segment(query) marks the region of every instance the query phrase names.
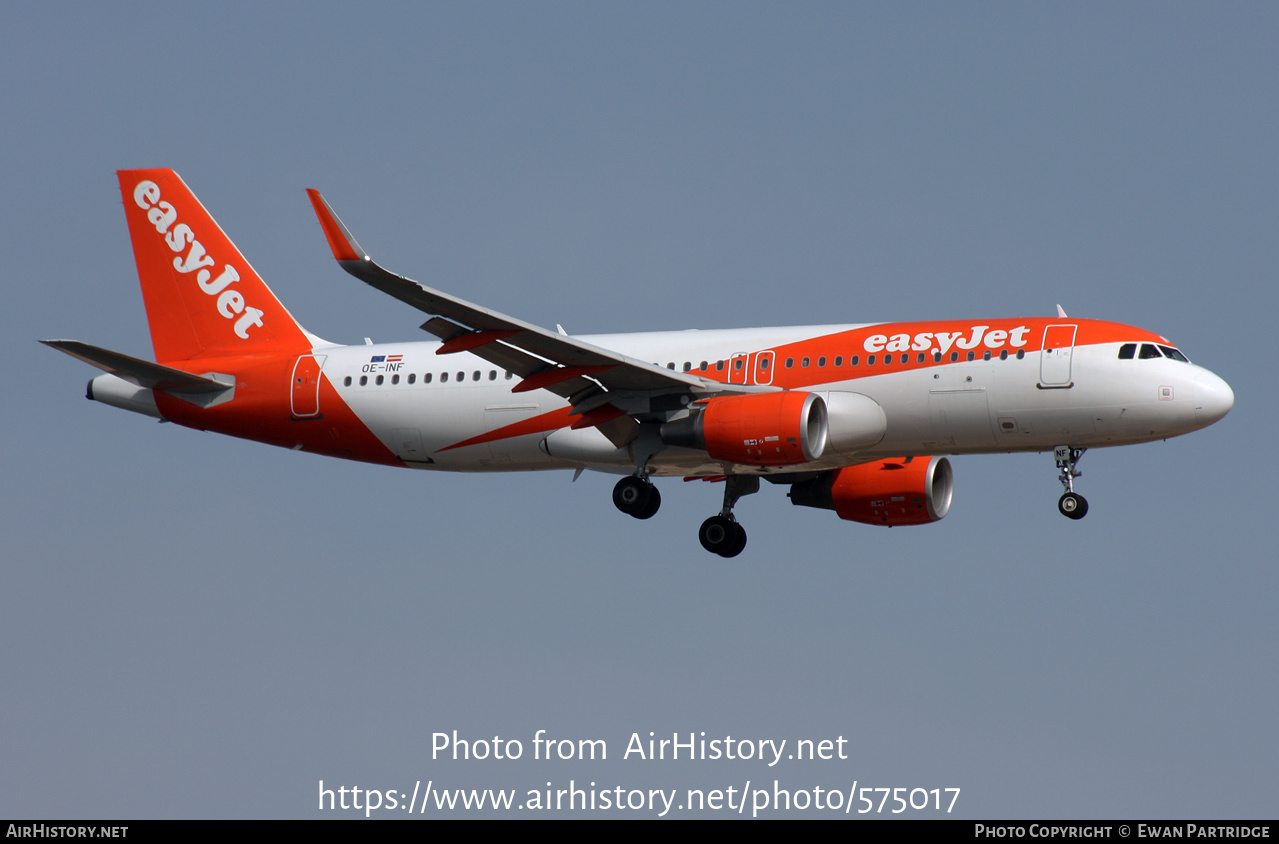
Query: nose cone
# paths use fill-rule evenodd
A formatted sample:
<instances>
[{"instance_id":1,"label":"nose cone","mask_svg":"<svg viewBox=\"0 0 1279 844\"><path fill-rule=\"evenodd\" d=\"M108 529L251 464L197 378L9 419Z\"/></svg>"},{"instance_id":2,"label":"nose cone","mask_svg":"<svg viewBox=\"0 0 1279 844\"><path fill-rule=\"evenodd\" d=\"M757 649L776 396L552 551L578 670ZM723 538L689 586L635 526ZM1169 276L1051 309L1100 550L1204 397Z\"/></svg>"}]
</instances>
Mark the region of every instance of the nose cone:
<instances>
[{"instance_id":1,"label":"nose cone","mask_svg":"<svg viewBox=\"0 0 1279 844\"><path fill-rule=\"evenodd\" d=\"M1200 426L1210 425L1225 416L1233 406L1234 394L1229 385L1222 379L1211 372L1205 370L1195 377L1193 391L1196 420Z\"/></svg>"}]
</instances>

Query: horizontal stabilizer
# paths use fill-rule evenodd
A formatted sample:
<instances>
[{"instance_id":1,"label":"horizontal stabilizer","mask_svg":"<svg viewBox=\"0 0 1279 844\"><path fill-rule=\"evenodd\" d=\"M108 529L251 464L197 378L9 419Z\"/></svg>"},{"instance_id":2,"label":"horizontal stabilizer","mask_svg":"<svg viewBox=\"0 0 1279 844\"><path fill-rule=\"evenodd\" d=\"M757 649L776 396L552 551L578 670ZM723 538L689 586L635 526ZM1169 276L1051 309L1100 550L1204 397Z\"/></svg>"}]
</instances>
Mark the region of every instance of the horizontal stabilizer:
<instances>
[{"instance_id":1,"label":"horizontal stabilizer","mask_svg":"<svg viewBox=\"0 0 1279 844\"><path fill-rule=\"evenodd\" d=\"M120 353L73 340L41 340L40 342L141 387L164 390L173 393L198 394L218 393L230 389L233 385Z\"/></svg>"}]
</instances>

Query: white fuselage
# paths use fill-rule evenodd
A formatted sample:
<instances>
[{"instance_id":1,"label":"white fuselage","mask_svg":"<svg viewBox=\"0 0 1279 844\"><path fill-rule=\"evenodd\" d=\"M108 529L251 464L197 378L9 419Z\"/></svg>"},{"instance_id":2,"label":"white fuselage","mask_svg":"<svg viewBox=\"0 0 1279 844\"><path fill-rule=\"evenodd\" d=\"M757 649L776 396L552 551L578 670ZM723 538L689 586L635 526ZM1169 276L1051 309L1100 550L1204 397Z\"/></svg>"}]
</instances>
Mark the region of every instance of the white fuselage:
<instances>
[{"instance_id":1,"label":"white fuselage","mask_svg":"<svg viewBox=\"0 0 1279 844\"><path fill-rule=\"evenodd\" d=\"M1186 433L1215 421L1229 387L1202 366L1170 359L1118 359L1119 342L1076 346L1059 385L1044 386L1042 352L949 362L923 368L868 366L863 350L852 348L837 368L833 357L809 360L804 389L817 393L850 392L870 397L883 408L888 428L881 442L859 453L859 459L904 455L1044 451L1064 442L1082 448L1140 443ZM597 431L542 430L449 449L460 442L567 407L564 398L544 390L512 394L513 377L468 352L439 356L437 341L315 349L325 374L351 409L385 445L412 466L457 471L506 471L583 467L629 472L633 462L627 449L616 449ZM743 354L743 378L756 374L755 359L764 350L865 327L852 325L665 332L588 336L577 339L677 370L730 372L734 356ZM690 449L666 448L651 460L654 475L768 471L747 466L728 467ZM822 469L849 463L832 454L829 459L786 468L788 472ZM854 353L861 358L856 366L849 365Z\"/></svg>"}]
</instances>

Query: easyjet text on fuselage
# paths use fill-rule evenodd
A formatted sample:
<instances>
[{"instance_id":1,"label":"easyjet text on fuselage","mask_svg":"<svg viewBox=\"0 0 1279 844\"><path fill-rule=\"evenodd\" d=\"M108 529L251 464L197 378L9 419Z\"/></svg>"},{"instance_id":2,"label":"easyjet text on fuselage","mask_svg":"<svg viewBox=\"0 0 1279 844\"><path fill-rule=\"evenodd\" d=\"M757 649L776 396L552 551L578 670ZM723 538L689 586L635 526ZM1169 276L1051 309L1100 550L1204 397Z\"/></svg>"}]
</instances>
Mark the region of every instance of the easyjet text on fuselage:
<instances>
[{"instance_id":1,"label":"easyjet text on fuselage","mask_svg":"<svg viewBox=\"0 0 1279 844\"><path fill-rule=\"evenodd\" d=\"M974 325L966 331L940 332L920 332L913 335L902 333L890 335L875 334L864 339L863 348L867 353L916 351L921 352L934 351L945 354L953 347L963 350L972 350L982 345L992 350L997 350L1006 345L1016 348L1027 346L1026 336L1031 330L1025 324L1009 330L997 329L992 331L990 325Z\"/></svg>"}]
</instances>

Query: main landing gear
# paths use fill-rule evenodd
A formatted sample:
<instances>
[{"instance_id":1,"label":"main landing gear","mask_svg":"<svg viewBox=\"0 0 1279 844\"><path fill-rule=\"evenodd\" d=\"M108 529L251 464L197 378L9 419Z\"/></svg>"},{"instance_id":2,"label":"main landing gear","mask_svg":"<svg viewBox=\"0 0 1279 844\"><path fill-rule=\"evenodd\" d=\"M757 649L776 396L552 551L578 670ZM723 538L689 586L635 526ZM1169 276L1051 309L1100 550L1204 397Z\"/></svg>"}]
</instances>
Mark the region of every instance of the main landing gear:
<instances>
[{"instance_id":1,"label":"main landing gear","mask_svg":"<svg viewBox=\"0 0 1279 844\"><path fill-rule=\"evenodd\" d=\"M736 520L732 510L740 496L757 492L759 488L759 476L729 475L725 481L724 506L720 513L707 519L699 530L699 541L706 550L726 558L736 557L745 548L747 541L746 531Z\"/></svg>"},{"instance_id":2,"label":"main landing gear","mask_svg":"<svg viewBox=\"0 0 1279 844\"><path fill-rule=\"evenodd\" d=\"M1074 479L1083 475L1075 467L1087 449L1059 446L1054 449L1056 464L1060 470L1059 479L1066 491L1059 500L1058 508L1062 515L1075 520L1081 519L1088 513L1088 503L1084 497L1074 492L1073 487Z\"/></svg>"},{"instance_id":3,"label":"main landing gear","mask_svg":"<svg viewBox=\"0 0 1279 844\"><path fill-rule=\"evenodd\" d=\"M638 519L647 519L655 515L660 507L661 499L659 491L646 476L631 476L621 479L616 485L613 492L613 502L620 511Z\"/></svg>"},{"instance_id":4,"label":"main landing gear","mask_svg":"<svg viewBox=\"0 0 1279 844\"><path fill-rule=\"evenodd\" d=\"M730 476L725 479L724 505L720 513L707 519L699 528L699 541L706 550L726 558L736 557L747 545L746 531L737 521L732 511L740 497L759 491L760 484L758 476ZM648 519L657 513L661 502L660 493L646 475L633 475L620 479L613 490L613 502L620 511L638 519Z\"/></svg>"}]
</instances>

